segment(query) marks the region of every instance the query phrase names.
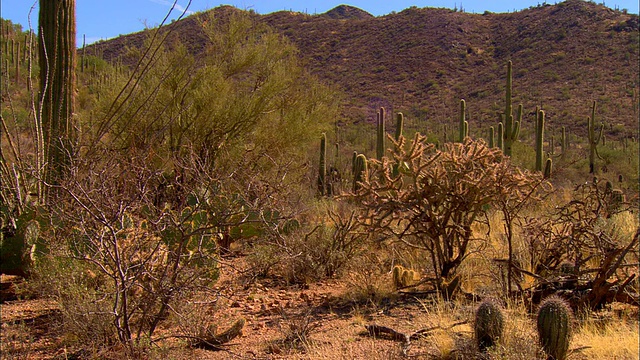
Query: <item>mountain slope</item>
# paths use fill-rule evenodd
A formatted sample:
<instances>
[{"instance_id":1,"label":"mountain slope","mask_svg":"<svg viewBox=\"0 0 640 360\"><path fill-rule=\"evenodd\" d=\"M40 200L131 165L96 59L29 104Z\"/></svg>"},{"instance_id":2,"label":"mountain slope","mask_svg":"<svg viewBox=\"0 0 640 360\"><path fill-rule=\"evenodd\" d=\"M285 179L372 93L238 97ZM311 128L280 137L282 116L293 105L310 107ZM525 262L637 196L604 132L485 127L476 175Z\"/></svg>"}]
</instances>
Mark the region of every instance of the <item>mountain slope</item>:
<instances>
[{"instance_id":1,"label":"mountain slope","mask_svg":"<svg viewBox=\"0 0 640 360\"><path fill-rule=\"evenodd\" d=\"M584 134L592 100L598 100L598 120L608 123L607 132L614 136L630 136L637 132L639 75L638 68L638 16L615 11L600 5L579 0L570 0L556 5L545 5L513 13L497 14L470 14L444 9L413 7L398 13L375 17L359 9L343 5L324 14L312 15L283 11L270 14L253 16L275 28L297 45L303 62L313 73L345 92L347 100L344 109L345 120L356 122L374 120L376 107L384 106L393 111L403 111L411 118L447 123L456 117L459 98L467 99L471 136L482 136L488 126L497 123L497 112L502 112L507 59L514 63L514 103L523 103L528 121L532 121L536 105L546 109L548 127L552 129L565 125L575 134ZM204 40L199 30L197 14L171 25L175 34L180 37L195 54L201 52ZM144 34L138 33L96 44L104 57L112 61L122 54L126 46L140 46ZM227 6L211 10L221 14L238 10Z\"/></svg>"}]
</instances>

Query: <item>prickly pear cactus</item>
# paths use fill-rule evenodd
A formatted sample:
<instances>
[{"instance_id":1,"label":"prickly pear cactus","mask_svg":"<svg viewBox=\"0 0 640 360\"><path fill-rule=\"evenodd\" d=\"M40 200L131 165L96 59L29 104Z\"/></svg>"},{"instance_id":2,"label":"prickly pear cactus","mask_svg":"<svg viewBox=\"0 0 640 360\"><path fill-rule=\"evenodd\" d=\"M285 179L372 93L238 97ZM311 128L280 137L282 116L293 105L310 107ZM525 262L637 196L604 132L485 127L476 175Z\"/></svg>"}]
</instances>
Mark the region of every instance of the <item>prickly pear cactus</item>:
<instances>
[{"instance_id":1,"label":"prickly pear cactus","mask_svg":"<svg viewBox=\"0 0 640 360\"><path fill-rule=\"evenodd\" d=\"M553 295L544 300L540 305L537 317L537 328L540 342L545 352L549 357L549 359L558 360L562 360L566 359L568 351L571 334L571 328L572 312L566 301L557 296Z\"/></svg>"},{"instance_id":2,"label":"prickly pear cactus","mask_svg":"<svg viewBox=\"0 0 640 360\"><path fill-rule=\"evenodd\" d=\"M490 347L495 346L502 336L504 328L504 316L501 307L493 301L489 300L484 300L479 306L476 312L474 328L475 337L480 351L485 351Z\"/></svg>"}]
</instances>

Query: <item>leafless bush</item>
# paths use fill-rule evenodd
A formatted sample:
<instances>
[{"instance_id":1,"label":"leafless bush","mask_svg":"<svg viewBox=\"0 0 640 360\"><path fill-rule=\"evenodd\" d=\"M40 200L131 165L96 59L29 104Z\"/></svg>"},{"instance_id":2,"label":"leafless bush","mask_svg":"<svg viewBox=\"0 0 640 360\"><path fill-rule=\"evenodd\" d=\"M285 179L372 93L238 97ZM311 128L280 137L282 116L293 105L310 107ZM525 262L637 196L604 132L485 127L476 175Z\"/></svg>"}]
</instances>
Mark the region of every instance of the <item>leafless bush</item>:
<instances>
[{"instance_id":1,"label":"leafless bush","mask_svg":"<svg viewBox=\"0 0 640 360\"><path fill-rule=\"evenodd\" d=\"M637 256L632 258L637 247L640 234L636 222L635 229L624 229L616 228L614 213L622 213L629 210L629 204L620 204L618 199L613 198L604 186L594 183L586 183L575 188L572 199L567 203L559 206L548 216L528 219L525 229L528 237L528 244L532 262L530 265L538 279L534 292L537 298L551 292L562 290L569 291L575 306L584 306L590 309L597 309L614 300L638 304L638 294L629 294L624 290L638 275L634 272L625 271L628 267L637 268Z\"/></svg>"},{"instance_id":2,"label":"leafless bush","mask_svg":"<svg viewBox=\"0 0 640 360\"><path fill-rule=\"evenodd\" d=\"M253 248L253 252L249 258L253 268L251 272L255 275L267 276L270 270L276 270L289 283L305 283L315 280L336 275L346 267L352 259L360 253L368 236L357 219L356 210L346 202L322 203L320 210L314 209L307 211L313 214L307 218L320 217L316 225L299 225L306 221L302 219L295 221L296 226L292 229L274 228Z\"/></svg>"},{"instance_id":3,"label":"leafless bush","mask_svg":"<svg viewBox=\"0 0 640 360\"><path fill-rule=\"evenodd\" d=\"M205 287L217 278L217 249L216 240L219 218L204 196L211 190L212 183L203 182L195 183L199 188L185 188L186 201L171 206L154 204L156 187L161 174L144 165L147 158L132 153L128 160L117 156L100 156L101 161L83 163L77 162L71 175L61 187L66 196L61 196L51 212L57 226L49 231L53 254L59 257L81 262L89 275L84 280L84 286L90 284L94 289L87 294L101 294L101 310L89 311L82 306L85 294L81 292L69 292L59 289L63 297L78 296L74 303L66 301L66 306L75 307L67 312L71 323L88 323L84 319L99 314L110 319L108 323L114 327L119 341L130 346L144 337L150 338L161 321L168 317L174 297L182 291Z\"/></svg>"},{"instance_id":4,"label":"leafless bush","mask_svg":"<svg viewBox=\"0 0 640 360\"><path fill-rule=\"evenodd\" d=\"M396 146L391 158L384 157L382 161L370 160L372 170L355 196L355 200L362 206L360 221L377 237L402 243L407 246L425 251L431 259L434 281L439 290L448 289L455 279L457 268L470 254L470 242L481 240L472 232L472 225L486 218L486 211L499 200L505 198L515 191L520 183L533 176L512 165L499 149L490 149L482 140L476 141L468 139L463 143L446 144L442 150L436 150L432 144L428 144L424 136L417 134L407 152L403 138ZM392 177L393 164L398 164L401 176Z\"/></svg>"}]
</instances>

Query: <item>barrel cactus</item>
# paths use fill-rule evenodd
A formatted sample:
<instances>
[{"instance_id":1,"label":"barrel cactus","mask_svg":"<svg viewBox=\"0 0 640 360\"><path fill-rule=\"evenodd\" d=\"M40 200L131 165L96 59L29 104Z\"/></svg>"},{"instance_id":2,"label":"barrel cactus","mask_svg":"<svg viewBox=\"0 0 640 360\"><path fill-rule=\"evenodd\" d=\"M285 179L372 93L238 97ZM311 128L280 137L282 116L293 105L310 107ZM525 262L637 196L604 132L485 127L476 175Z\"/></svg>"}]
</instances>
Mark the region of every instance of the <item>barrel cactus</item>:
<instances>
[{"instance_id":1,"label":"barrel cactus","mask_svg":"<svg viewBox=\"0 0 640 360\"><path fill-rule=\"evenodd\" d=\"M489 300L484 300L479 306L476 312L474 328L475 337L480 351L485 351L496 344L502 336L504 328L504 317L502 309L495 301Z\"/></svg>"},{"instance_id":2,"label":"barrel cactus","mask_svg":"<svg viewBox=\"0 0 640 360\"><path fill-rule=\"evenodd\" d=\"M545 352L549 357L549 359L558 360L562 360L566 359L568 351L571 334L572 311L566 302L558 296L552 295L544 300L540 305L537 317L537 328L540 342Z\"/></svg>"}]
</instances>

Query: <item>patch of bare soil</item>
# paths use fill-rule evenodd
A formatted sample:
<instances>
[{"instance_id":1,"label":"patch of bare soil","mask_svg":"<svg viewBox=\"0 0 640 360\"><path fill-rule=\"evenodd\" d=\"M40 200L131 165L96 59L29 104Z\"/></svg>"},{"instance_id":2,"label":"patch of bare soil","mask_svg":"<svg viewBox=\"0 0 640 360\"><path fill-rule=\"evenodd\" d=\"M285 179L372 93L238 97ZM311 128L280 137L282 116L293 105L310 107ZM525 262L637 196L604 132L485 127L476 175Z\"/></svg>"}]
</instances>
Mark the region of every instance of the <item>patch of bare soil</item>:
<instances>
[{"instance_id":1,"label":"patch of bare soil","mask_svg":"<svg viewBox=\"0 0 640 360\"><path fill-rule=\"evenodd\" d=\"M239 319L246 320L241 334L216 350L190 347L190 339L184 337L186 325L170 318L155 334L155 343L148 352L134 358L155 359L370 359L431 358L439 359L460 358L476 358L480 356L475 349L472 326L475 304L466 300L447 302L409 295L397 295L390 298L357 302L347 295L351 290L345 280L329 280L303 286L295 285L287 286L273 279L259 279L251 282L242 277L242 258L234 258L234 268L223 266L220 280L216 283L217 297L200 298L192 303L196 308L188 322L217 326L217 333L223 332ZM9 300L2 304L2 359L124 359L122 352L115 349L95 355L88 350L74 349L67 347L61 324L61 314L54 301L48 299ZM535 323L533 317L513 312L506 315L511 317L507 347L520 349L520 354L499 354L487 358L522 359L544 358L536 346ZM575 358L593 359L576 354Z\"/></svg>"}]
</instances>

